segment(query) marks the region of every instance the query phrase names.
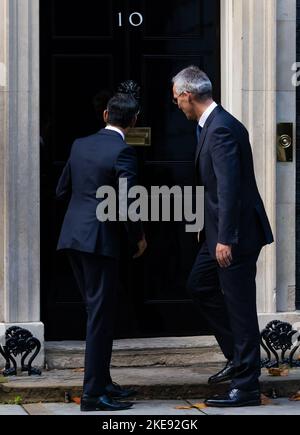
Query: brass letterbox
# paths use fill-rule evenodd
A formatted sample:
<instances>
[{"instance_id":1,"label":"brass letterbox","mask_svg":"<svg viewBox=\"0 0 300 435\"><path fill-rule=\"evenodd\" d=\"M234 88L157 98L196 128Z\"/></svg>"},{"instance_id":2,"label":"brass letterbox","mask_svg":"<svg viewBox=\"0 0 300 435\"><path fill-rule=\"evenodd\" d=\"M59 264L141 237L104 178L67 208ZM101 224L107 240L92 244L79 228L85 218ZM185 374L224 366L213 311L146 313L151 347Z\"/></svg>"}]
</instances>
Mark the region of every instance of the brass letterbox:
<instances>
[{"instance_id":1,"label":"brass letterbox","mask_svg":"<svg viewBox=\"0 0 300 435\"><path fill-rule=\"evenodd\" d=\"M140 127L136 128L131 128L126 136L126 140L127 144L134 146L138 146L149 147L151 146L151 128L149 127Z\"/></svg>"}]
</instances>

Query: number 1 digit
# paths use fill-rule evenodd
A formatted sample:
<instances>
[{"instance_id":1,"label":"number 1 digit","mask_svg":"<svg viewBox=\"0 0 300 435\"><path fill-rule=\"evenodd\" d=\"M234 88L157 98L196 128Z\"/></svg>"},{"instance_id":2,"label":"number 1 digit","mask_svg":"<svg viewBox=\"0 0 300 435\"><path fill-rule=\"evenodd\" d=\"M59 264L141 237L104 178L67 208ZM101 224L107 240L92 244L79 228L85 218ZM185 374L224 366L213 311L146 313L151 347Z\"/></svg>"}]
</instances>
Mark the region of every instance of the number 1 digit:
<instances>
[{"instance_id":1,"label":"number 1 digit","mask_svg":"<svg viewBox=\"0 0 300 435\"><path fill-rule=\"evenodd\" d=\"M122 27L122 15L121 11L118 15L119 17L119 27Z\"/></svg>"}]
</instances>

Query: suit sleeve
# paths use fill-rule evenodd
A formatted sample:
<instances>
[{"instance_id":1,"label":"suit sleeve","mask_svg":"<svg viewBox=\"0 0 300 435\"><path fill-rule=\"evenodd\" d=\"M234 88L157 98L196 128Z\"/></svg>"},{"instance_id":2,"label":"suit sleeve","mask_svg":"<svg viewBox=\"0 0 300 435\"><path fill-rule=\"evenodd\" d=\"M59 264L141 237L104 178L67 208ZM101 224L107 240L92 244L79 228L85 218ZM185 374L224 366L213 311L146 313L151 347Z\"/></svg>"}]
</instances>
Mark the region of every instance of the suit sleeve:
<instances>
[{"instance_id":1,"label":"suit sleeve","mask_svg":"<svg viewBox=\"0 0 300 435\"><path fill-rule=\"evenodd\" d=\"M128 146L121 151L118 157L115 165L116 171L117 182L119 183L120 178L127 180L127 192L126 192L128 198L128 192L130 188L137 185L137 160L136 153L134 149ZM142 239L144 234L143 227L141 222L131 222L128 218L128 220L125 224L130 242L134 244L138 243ZM127 209L133 201L128 199Z\"/></svg>"},{"instance_id":2,"label":"suit sleeve","mask_svg":"<svg viewBox=\"0 0 300 435\"><path fill-rule=\"evenodd\" d=\"M71 167L70 163L70 158L63 170L62 174L58 182L58 184L56 190L56 199L61 200L61 199L65 199L72 191Z\"/></svg>"},{"instance_id":3,"label":"suit sleeve","mask_svg":"<svg viewBox=\"0 0 300 435\"><path fill-rule=\"evenodd\" d=\"M240 193L241 189L241 173L240 146L229 129L223 128L219 128L213 134L210 144L210 148L213 166L217 182L218 206L218 243L226 245L231 245L238 244L239 240L239 222L241 203Z\"/></svg>"}]
</instances>

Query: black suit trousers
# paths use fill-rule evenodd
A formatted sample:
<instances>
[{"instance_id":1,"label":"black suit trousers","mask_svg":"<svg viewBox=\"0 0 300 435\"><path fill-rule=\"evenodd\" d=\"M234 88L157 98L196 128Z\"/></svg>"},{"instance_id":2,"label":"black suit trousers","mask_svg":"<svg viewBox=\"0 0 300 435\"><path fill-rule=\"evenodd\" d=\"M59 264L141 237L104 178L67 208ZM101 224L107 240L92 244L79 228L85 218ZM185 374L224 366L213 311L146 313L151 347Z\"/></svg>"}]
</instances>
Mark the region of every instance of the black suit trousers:
<instances>
[{"instance_id":1,"label":"black suit trousers","mask_svg":"<svg viewBox=\"0 0 300 435\"><path fill-rule=\"evenodd\" d=\"M220 268L217 261L211 257L205 241L200 250L189 278L187 286L201 314L210 326L226 358L234 361L237 373L232 382L231 387L247 391L259 388L260 364L260 337L256 307L256 264L261 249L249 255L233 256L233 262L229 268Z\"/></svg>"},{"instance_id":2,"label":"black suit trousers","mask_svg":"<svg viewBox=\"0 0 300 435\"><path fill-rule=\"evenodd\" d=\"M73 271L76 280L86 306L87 314L87 326L84 383L83 390L84 394L95 397L105 394L105 387L112 382L110 374L110 365L112 353L114 330L114 314L116 310L117 283L118 269L118 260L114 258L72 250L68 250L68 255Z\"/></svg>"}]
</instances>

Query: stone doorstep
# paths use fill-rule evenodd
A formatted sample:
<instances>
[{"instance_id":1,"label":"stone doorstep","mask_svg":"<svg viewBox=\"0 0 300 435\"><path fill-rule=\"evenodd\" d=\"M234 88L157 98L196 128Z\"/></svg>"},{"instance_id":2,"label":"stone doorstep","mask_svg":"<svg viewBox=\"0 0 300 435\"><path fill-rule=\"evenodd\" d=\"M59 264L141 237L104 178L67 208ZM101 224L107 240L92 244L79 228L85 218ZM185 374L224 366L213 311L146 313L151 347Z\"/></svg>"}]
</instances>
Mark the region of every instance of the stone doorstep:
<instances>
[{"instance_id":1,"label":"stone doorstep","mask_svg":"<svg viewBox=\"0 0 300 435\"><path fill-rule=\"evenodd\" d=\"M180 366L205 365L213 363L224 363L224 358L214 337L168 337L166 338L130 339L116 340L114 344L112 359L112 367L142 367L161 366L176 367ZM45 343L46 365L49 370L58 369L70 369L83 367L84 363L85 342L67 342L51 342Z\"/></svg>"},{"instance_id":2,"label":"stone doorstep","mask_svg":"<svg viewBox=\"0 0 300 435\"><path fill-rule=\"evenodd\" d=\"M187 367L194 366L203 367L213 364L225 364L225 359L214 337L210 336L198 337L177 337L138 339L130 339L116 340L114 343L111 366L114 368L139 367L154 367L158 366L167 367ZM83 368L84 364L85 341L66 341L64 342L45 342L45 354L46 368L49 370L57 370Z\"/></svg>"},{"instance_id":3,"label":"stone doorstep","mask_svg":"<svg viewBox=\"0 0 300 435\"><path fill-rule=\"evenodd\" d=\"M183 367L127 368L112 369L112 375L114 380L122 385L135 388L138 392L137 400L158 400L197 399L226 391L228 384L221 384L214 386L208 386L207 381L208 377L217 371L217 366L197 367ZM18 396L22 398L22 403L57 402L64 402L67 397L73 398L81 396L82 386L83 370L62 370L44 371L41 377L29 377L25 375L8 379L0 385L0 402L6 402L14 399ZM290 370L289 376L283 377L270 377L264 369L261 380L262 393L268 394L275 392L278 397L288 397L300 390L300 369Z\"/></svg>"}]
</instances>

